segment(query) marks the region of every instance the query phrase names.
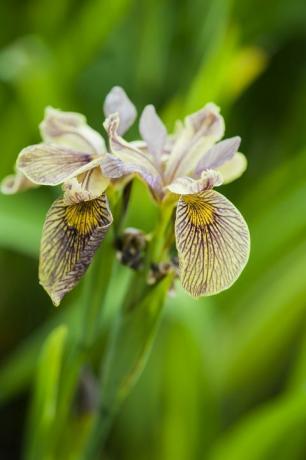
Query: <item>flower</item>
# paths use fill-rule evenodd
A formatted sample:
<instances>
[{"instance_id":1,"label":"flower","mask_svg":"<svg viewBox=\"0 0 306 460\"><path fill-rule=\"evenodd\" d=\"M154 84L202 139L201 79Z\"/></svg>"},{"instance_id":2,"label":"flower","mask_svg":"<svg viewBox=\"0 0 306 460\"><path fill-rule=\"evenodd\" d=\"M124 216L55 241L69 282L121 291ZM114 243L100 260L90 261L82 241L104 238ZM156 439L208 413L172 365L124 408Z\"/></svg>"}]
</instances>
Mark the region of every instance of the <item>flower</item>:
<instances>
[{"instance_id":1,"label":"flower","mask_svg":"<svg viewBox=\"0 0 306 460\"><path fill-rule=\"evenodd\" d=\"M132 174L137 174L147 183L155 200L162 205L168 202L170 195L177 197L175 232L179 261L180 277L183 287L194 297L215 294L230 287L239 276L246 264L249 256L250 238L247 225L240 213L231 202L213 188L238 178L246 168L246 159L238 150L241 138L235 137L221 141L224 134L224 121L217 106L211 103L206 105L199 111L185 118L184 123L178 121L174 135L168 135L166 128L152 105L146 106L140 118L139 129L142 140L131 142L125 141L121 136L120 126L122 122L121 113L126 112L124 101L126 97L121 90L122 102L118 104L118 89L115 95L111 90L107 100L105 110L107 117L104 126L108 134L111 154L105 154L102 161L102 170L105 175L113 179ZM115 105L120 106L120 110L112 110Z\"/></svg>"},{"instance_id":2,"label":"flower","mask_svg":"<svg viewBox=\"0 0 306 460\"><path fill-rule=\"evenodd\" d=\"M40 126L43 143L27 147L20 152L16 165L16 175L7 177L2 183L2 193L13 193L38 185L47 185L54 186L62 184L64 195L53 203L47 214L42 233L39 267L39 276L40 282L50 296L55 305L59 305L64 295L74 287L86 270L113 220L105 192L110 181L102 173L100 165L101 159L105 153L105 144L102 136L87 125L85 117L77 113L65 112L48 107L45 113L45 117Z\"/></svg>"},{"instance_id":3,"label":"flower","mask_svg":"<svg viewBox=\"0 0 306 460\"><path fill-rule=\"evenodd\" d=\"M241 138L237 137L221 141L224 134L224 122L216 105L208 104L197 112L185 118L184 122L178 122L174 134L170 135L152 105L146 106L140 118L139 128L142 139L131 142L125 141L122 136L133 123L136 117L136 109L122 88L114 87L106 97L104 107L106 118L104 124L109 140L110 154L106 150L102 136L87 125L85 117L79 113L65 112L48 107L40 127L43 142L21 150L16 163L16 174L5 178L1 185L2 192L9 194L41 185L57 186L62 184L63 196L54 202L47 214L42 233L39 268L39 279L55 305L59 305L64 295L72 289L84 274L113 220L105 191L112 180L136 174L146 182L155 200L162 206L171 206L177 202L175 229L176 243L179 259L180 276L183 287L193 296L215 294L229 287L237 279L248 260L250 241L248 228L242 216L230 201L213 189L240 176L246 168L246 159L238 150Z\"/></svg>"}]
</instances>

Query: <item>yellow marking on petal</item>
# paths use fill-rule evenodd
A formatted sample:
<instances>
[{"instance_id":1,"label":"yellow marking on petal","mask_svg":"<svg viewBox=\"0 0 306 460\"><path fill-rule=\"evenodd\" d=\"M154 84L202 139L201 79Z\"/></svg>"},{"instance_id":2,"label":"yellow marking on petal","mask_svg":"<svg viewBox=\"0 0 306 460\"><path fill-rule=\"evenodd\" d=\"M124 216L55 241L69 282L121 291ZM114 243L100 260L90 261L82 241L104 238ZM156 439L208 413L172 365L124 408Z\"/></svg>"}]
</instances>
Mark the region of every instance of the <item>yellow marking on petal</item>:
<instances>
[{"instance_id":1,"label":"yellow marking on petal","mask_svg":"<svg viewBox=\"0 0 306 460\"><path fill-rule=\"evenodd\" d=\"M213 207L210 203L199 201L198 195L185 195L182 199L189 204L187 214L188 212L188 218L193 225L205 225L212 224L214 220L214 212Z\"/></svg>"},{"instance_id":2,"label":"yellow marking on petal","mask_svg":"<svg viewBox=\"0 0 306 460\"><path fill-rule=\"evenodd\" d=\"M98 247L112 222L112 217L105 194L93 200L79 203L67 206L62 198L55 201L48 212L44 226L42 236L39 269L39 276L40 282L50 296L54 304L58 305L65 294L71 290L77 283L85 272L93 257Z\"/></svg>"},{"instance_id":3,"label":"yellow marking on petal","mask_svg":"<svg viewBox=\"0 0 306 460\"><path fill-rule=\"evenodd\" d=\"M194 297L215 294L231 286L238 277L246 264L249 256L249 248L250 244L248 227L238 210L223 196L213 190L208 190L197 194L184 196L180 198L177 208L175 229L180 268L180 276L183 287Z\"/></svg>"},{"instance_id":4,"label":"yellow marking on petal","mask_svg":"<svg viewBox=\"0 0 306 460\"><path fill-rule=\"evenodd\" d=\"M95 202L88 201L86 202L82 202L75 205L66 207L65 217L68 227L73 228L79 233L84 236L90 234L99 223L100 214L97 211Z\"/></svg>"}]
</instances>

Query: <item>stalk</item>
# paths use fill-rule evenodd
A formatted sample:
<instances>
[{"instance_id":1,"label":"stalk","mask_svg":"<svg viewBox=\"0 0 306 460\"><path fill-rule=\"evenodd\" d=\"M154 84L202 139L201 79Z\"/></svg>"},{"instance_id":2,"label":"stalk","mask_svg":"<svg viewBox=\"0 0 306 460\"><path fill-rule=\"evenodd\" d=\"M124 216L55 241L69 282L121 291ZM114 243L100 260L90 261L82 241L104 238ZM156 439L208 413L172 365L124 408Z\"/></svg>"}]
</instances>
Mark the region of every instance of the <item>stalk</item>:
<instances>
[{"instance_id":1,"label":"stalk","mask_svg":"<svg viewBox=\"0 0 306 460\"><path fill-rule=\"evenodd\" d=\"M101 314L107 293L108 286L110 282L115 256L112 244L112 235L108 235L108 239L95 256L94 260L86 275L84 282L82 295L80 299L79 308L77 315L78 324L75 325L75 329L70 336L70 342L68 345L68 353L62 371L60 388L58 402L57 424L58 428L56 437L59 439L70 413L75 395L81 369L84 363L88 361L88 357L99 331L99 318Z\"/></svg>"},{"instance_id":2,"label":"stalk","mask_svg":"<svg viewBox=\"0 0 306 460\"><path fill-rule=\"evenodd\" d=\"M71 327L70 341L68 345L68 351L62 371L60 388L57 407L58 409L56 439L60 439L61 433L67 422L71 411L82 366L88 361L88 357L97 338L100 331L101 319L104 309L104 305L111 279L115 257L115 251L113 246L114 234L113 228L111 228L101 246L97 252L84 278L82 295L79 302L76 314L77 324ZM120 209L120 194L110 193L111 197L111 206L116 214Z\"/></svg>"},{"instance_id":3,"label":"stalk","mask_svg":"<svg viewBox=\"0 0 306 460\"><path fill-rule=\"evenodd\" d=\"M93 427L81 460L94 460L105 442L115 416L123 401L132 389L143 370L149 356L158 328L163 304L173 279L173 274L168 275L153 286L147 285L147 279L150 268L152 262L159 262L165 253L165 238L173 210L173 206L168 205L161 208L160 220L155 230L147 252L144 270L135 274L132 278L125 297L110 339L106 353L106 357L101 369L100 382L100 401L98 411L93 422Z\"/></svg>"}]
</instances>

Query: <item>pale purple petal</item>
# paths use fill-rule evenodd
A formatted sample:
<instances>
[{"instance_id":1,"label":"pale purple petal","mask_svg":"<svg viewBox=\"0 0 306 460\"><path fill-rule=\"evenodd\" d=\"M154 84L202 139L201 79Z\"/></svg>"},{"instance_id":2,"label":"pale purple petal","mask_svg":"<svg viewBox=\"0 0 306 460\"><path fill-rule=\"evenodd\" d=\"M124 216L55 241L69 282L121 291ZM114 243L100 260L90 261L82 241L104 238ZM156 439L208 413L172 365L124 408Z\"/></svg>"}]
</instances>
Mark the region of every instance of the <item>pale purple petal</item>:
<instances>
[{"instance_id":1,"label":"pale purple petal","mask_svg":"<svg viewBox=\"0 0 306 460\"><path fill-rule=\"evenodd\" d=\"M186 124L189 124L193 127L194 133L203 136L213 136L217 140L221 139L224 134L224 122L223 118L220 114L220 108L213 103L207 103L203 108L196 112L186 117Z\"/></svg>"},{"instance_id":2,"label":"pale purple petal","mask_svg":"<svg viewBox=\"0 0 306 460\"><path fill-rule=\"evenodd\" d=\"M139 125L140 134L146 143L149 151L158 160L160 160L167 138L167 131L165 126L160 118L157 114L155 109L153 105L147 105L144 109L141 115Z\"/></svg>"},{"instance_id":3,"label":"pale purple petal","mask_svg":"<svg viewBox=\"0 0 306 460\"><path fill-rule=\"evenodd\" d=\"M119 115L120 123L118 129L118 134L122 135L131 127L135 120L137 115L136 109L134 105L128 97L124 90L119 86L114 86L105 98L104 107L103 106L105 117L109 117L111 114L118 113Z\"/></svg>"},{"instance_id":4,"label":"pale purple petal","mask_svg":"<svg viewBox=\"0 0 306 460\"><path fill-rule=\"evenodd\" d=\"M198 177L204 169L215 169L221 166L225 163L232 159L235 154L240 146L241 138L238 136L232 138L226 139L216 144L206 152L203 156L199 161L195 169L195 177Z\"/></svg>"},{"instance_id":5,"label":"pale purple petal","mask_svg":"<svg viewBox=\"0 0 306 460\"><path fill-rule=\"evenodd\" d=\"M126 157L124 161L117 156L109 154L106 154L101 162L101 166L103 175L112 179L118 179L124 176L135 174L139 175L149 186L153 194L157 198L161 198L163 193L162 190L162 185L160 177L156 174L152 174L152 171L143 164L132 161L127 159Z\"/></svg>"},{"instance_id":6,"label":"pale purple petal","mask_svg":"<svg viewBox=\"0 0 306 460\"><path fill-rule=\"evenodd\" d=\"M224 131L224 121L219 109L215 104L209 103L197 112L185 118L184 123L176 134L174 143L168 159L165 174L168 181L170 181L177 177L188 175L194 170L199 160L212 146L215 142L222 138Z\"/></svg>"},{"instance_id":7,"label":"pale purple petal","mask_svg":"<svg viewBox=\"0 0 306 460\"><path fill-rule=\"evenodd\" d=\"M154 191L154 196L160 196L162 186L161 183L161 176L154 163L151 156L146 152L143 152L132 144L125 141L122 137L118 135L118 129L119 119L118 114L113 114L107 118L104 125L109 137L110 148L113 155L106 155L101 163L103 172L108 177L118 178L124 175L135 173L139 174L148 184Z\"/></svg>"}]
</instances>

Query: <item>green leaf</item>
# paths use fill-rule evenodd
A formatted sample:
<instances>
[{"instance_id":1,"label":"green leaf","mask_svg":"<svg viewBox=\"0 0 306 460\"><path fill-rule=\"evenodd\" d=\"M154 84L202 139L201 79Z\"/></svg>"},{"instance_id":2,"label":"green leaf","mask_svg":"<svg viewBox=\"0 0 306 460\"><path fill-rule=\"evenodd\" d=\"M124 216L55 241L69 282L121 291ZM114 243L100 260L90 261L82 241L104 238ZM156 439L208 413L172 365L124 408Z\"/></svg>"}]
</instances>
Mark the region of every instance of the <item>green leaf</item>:
<instances>
[{"instance_id":1,"label":"green leaf","mask_svg":"<svg viewBox=\"0 0 306 460\"><path fill-rule=\"evenodd\" d=\"M0 404L3 404L22 392L29 386L35 372L37 364L37 353L41 348L47 336L53 328L64 322L68 324L71 324L73 317L73 312L75 305L72 305L57 312L57 314L44 324L28 338L20 344L16 351L10 355L0 368Z\"/></svg>"},{"instance_id":2,"label":"green leaf","mask_svg":"<svg viewBox=\"0 0 306 460\"><path fill-rule=\"evenodd\" d=\"M109 408L111 402L114 397L117 402L123 399L137 379L145 364L152 346L155 335L160 318L160 312L173 277L169 276L163 279L158 285L149 292L139 304L133 306L131 310L124 311L120 316L118 323L115 328L105 364L103 374L104 375L101 392L103 396L103 405Z\"/></svg>"},{"instance_id":3,"label":"green leaf","mask_svg":"<svg viewBox=\"0 0 306 460\"><path fill-rule=\"evenodd\" d=\"M282 451L282 446L286 445L286 441L297 429L306 427L306 392L303 390L288 396L284 396L273 401L260 408L244 418L235 426L223 435L217 443L208 457L209 460L262 460L279 459ZM289 456L288 458L297 458Z\"/></svg>"},{"instance_id":4,"label":"green leaf","mask_svg":"<svg viewBox=\"0 0 306 460\"><path fill-rule=\"evenodd\" d=\"M100 390L101 397L99 411L89 441L84 458L91 459L107 435L114 416L120 405L136 382L146 363L151 350L159 322L161 310L166 296L173 279L173 275L168 275L154 287L150 289L143 299L136 304L130 304L128 309L123 309L119 314L118 321L114 328L106 354L105 362L102 368L102 384ZM137 284L137 274L134 280Z\"/></svg>"},{"instance_id":5,"label":"green leaf","mask_svg":"<svg viewBox=\"0 0 306 460\"><path fill-rule=\"evenodd\" d=\"M33 396L28 425L27 437L26 454L25 458L31 460L42 460L51 458L50 453L52 449L52 431L56 422L57 404L58 389L60 378L64 348L68 330L66 326L60 325L50 333L45 342L41 351L34 387Z\"/></svg>"},{"instance_id":6,"label":"green leaf","mask_svg":"<svg viewBox=\"0 0 306 460\"><path fill-rule=\"evenodd\" d=\"M265 272L260 280L254 286L250 286L248 296L241 299L240 312L240 317L238 322L227 329L227 334L224 338L224 347L220 351L221 367L224 372L224 384L226 391L242 388L249 388L254 379L259 379L256 388L248 394L257 394L260 390L260 385L268 386L265 377L269 378L272 369L277 370L273 366L282 364L287 349L290 342L295 336L301 321L305 313L305 302L306 288L304 276L306 268L306 244L303 243L292 250L289 254L285 255L277 265L272 267L270 272ZM248 307L243 315L243 309L246 304ZM249 392L244 392L244 396Z\"/></svg>"},{"instance_id":7,"label":"green leaf","mask_svg":"<svg viewBox=\"0 0 306 460\"><path fill-rule=\"evenodd\" d=\"M30 256L38 257L40 241L41 230L45 214L48 207L48 200L41 195L36 191L10 196L0 195L1 218L0 221L0 246L6 248L14 250Z\"/></svg>"},{"instance_id":8,"label":"green leaf","mask_svg":"<svg viewBox=\"0 0 306 460\"><path fill-rule=\"evenodd\" d=\"M131 2L130 0L114 0L110 3L104 0L89 0L91 1L85 2L71 22L65 29L60 41L57 52L57 56L59 59L59 65L63 64L64 70L70 77L80 71L83 66L88 63L105 42L113 28L115 28L125 13ZM99 26L93 27L96 23L98 17L99 19ZM75 57L77 49L77 60Z\"/></svg>"}]
</instances>

